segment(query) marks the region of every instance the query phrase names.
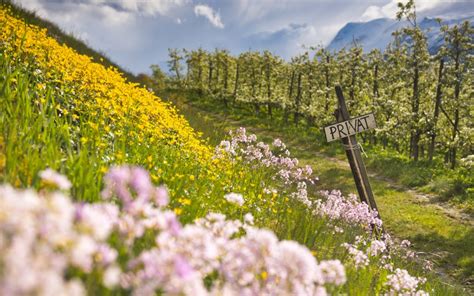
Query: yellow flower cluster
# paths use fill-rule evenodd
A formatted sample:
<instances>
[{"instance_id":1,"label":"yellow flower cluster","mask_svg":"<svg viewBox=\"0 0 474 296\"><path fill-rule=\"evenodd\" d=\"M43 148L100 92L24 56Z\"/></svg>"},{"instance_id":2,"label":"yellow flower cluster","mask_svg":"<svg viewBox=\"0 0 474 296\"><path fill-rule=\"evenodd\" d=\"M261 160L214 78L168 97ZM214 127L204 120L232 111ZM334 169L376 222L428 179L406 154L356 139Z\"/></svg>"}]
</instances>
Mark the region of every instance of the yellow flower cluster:
<instances>
[{"instance_id":1,"label":"yellow flower cluster","mask_svg":"<svg viewBox=\"0 0 474 296\"><path fill-rule=\"evenodd\" d=\"M99 122L90 122L92 127L100 128L106 130L113 126L114 131L126 132L126 127L132 125L139 128L140 132L133 135L134 140L143 143L158 143L164 141L171 145L178 145L183 151L197 155L196 160L209 161L211 154L211 149L200 140L198 136L183 117L179 115L171 105L162 101L150 92L136 84L128 82L116 68L107 68L100 64L94 63L90 57L79 54L71 48L60 44L53 38L48 36L46 30L26 23L14 17L5 6L0 6L0 45L9 49L9 54L14 58L21 55L33 56L36 64L52 79L56 79L59 83L72 85L76 90L77 95L72 103L76 109L91 112L88 114L97 114Z\"/></svg>"}]
</instances>

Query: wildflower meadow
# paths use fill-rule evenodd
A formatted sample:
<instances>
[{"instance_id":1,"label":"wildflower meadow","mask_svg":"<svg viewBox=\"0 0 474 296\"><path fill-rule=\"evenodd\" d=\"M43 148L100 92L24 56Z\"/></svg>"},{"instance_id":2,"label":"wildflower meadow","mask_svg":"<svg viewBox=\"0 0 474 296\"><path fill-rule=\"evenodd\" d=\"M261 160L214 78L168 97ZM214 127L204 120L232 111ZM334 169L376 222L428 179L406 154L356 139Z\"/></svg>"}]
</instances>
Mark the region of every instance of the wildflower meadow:
<instances>
[{"instance_id":1,"label":"wildflower meadow","mask_svg":"<svg viewBox=\"0 0 474 296\"><path fill-rule=\"evenodd\" d=\"M119 71L96 62L54 39L45 29L27 23L8 5L2 4L0 11L0 223L0 295L435 295L460 295L460 289L446 283L432 270L433 264L419 257L407 241L391 237L376 213L354 195L343 195L339 190L322 191L318 184L318 169L300 163L281 140L261 141L244 128L233 130L215 147L211 147L174 107L138 85L127 81Z\"/></svg>"}]
</instances>

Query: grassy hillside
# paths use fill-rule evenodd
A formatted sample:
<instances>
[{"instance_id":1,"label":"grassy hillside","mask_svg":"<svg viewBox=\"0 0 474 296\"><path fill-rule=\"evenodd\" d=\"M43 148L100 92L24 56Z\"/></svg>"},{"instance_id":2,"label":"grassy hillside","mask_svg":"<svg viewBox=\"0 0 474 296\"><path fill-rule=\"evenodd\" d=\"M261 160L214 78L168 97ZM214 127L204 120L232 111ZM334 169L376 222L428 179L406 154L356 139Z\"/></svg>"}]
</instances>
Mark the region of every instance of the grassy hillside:
<instances>
[{"instance_id":1,"label":"grassy hillside","mask_svg":"<svg viewBox=\"0 0 474 296\"><path fill-rule=\"evenodd\" d=\"M7 4L0 9L0 180L11 185L0 186L0 294L113 294L228 295L246 293L250 295L321 295L325 293L359 295L381 294L438 295L461 295L463 290L445 283L409 249L407 242L398 243L380 234L379 221L366 205L358 203L354 196L344 197L338 192L318 192L316 173L308 166L301 166L277 138L267 145L241 129L237 130L215 149L203 140L174 108L138 85L128 82L118 70L100 64L52 38L43 27L26 25ZM19 188L34 188L28 192Z\"/></svg>"}]
</instances>

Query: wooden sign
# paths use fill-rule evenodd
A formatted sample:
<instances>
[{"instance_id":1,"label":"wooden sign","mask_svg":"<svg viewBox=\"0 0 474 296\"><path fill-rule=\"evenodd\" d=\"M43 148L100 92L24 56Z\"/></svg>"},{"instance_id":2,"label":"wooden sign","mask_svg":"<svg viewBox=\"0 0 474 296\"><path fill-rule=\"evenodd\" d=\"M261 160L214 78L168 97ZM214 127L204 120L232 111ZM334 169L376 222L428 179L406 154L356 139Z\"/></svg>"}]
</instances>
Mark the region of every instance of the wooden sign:
<instances>
[{"instance_id":1,"label":"wooden sign","mask_svg":"<svg viewBox=\"0 0 474 296\"><path fill-rule=\"evenodd\" d=\"M339 139L351 136L361 132L373 129L376 127L375 117L373 113L369 113L369 114L350 119L345 121L339 122L325 127L324 130L326 136L327 142L330 142Z\"/></svg>"},{"instance_id":2,"label":"wooden sign","mask_svg":"<svg viewBox=\"0 0 474 296\"><path fill-rule=\"evenodd\" d=\"M380 216L370 184L364 162L361 155L361 149L360 145L357 141L355 134L375 127L374 114L369 114L351 119L345 101L341 86L336 86L336 93L338 101L338 107L334 114L338 122L325 128L326 138L330 141L337 139L341 139L342 144L346 153L351 169L360 200L368 205L373 210L377 211L379 219ZM377 227L373 226L373 230L378 231ZM382 227L382 232L384 232L383 225Z\"/></svg>"}]
</instances>

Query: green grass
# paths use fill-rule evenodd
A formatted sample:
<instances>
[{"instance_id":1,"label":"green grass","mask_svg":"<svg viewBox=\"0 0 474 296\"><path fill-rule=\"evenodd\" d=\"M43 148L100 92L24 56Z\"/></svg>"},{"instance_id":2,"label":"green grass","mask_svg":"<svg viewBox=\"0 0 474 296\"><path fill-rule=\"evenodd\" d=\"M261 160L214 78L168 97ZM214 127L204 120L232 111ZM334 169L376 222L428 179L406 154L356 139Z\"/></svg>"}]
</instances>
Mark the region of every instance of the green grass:
<instances>
[{"instance_id":1,"label":"green grass","mask_svg":"<svg viewBox=\"0 0 474 296\"><path fill-rule=\"evenodd\" d=\"M474 272L474 229L468 221L464 221L458 217L453 218L448 215L432 200L421 200L408 191L395 178L395 183L385 181L381 178L370 178L371 183L385 226L390 233L401 240L408 239L413 243L415 248L441 268L441 276L454 278L461 283L472 279ZM286 127L273 124L269 121L256 118L244 109L234 113L230 112L218 104L210 104L206 101L193 96L187 97L185 93L169 93L167 97L176 104L194 128L202 132L208 138L211 143L217 143L228 130L241 126L245 127L262 139L280 138L288 145L293 156L298 157L302 163L312 165L316 173L320 178L319 188L324 190L339 189L345 193L356 192L352 175L343 151L337 143L326 145L323 138L317 134L313 137L316 131L302 127ZM374 159L379 156L368 150L368 163L377 163ZM369 165L369 170L380 174L382 169ZM387 176L397 169L389 166Z\"/></svg>"},{"instance_id":2,"label":"green grass","mask_svg":"<svg viewBox=\"0 0 474 296\"><path fill-rule=\"evenodd\" d=\"M181 211L180 221L187 223L212 211L224 213L231 218L237 219L247 212L252 212L256 219L257 226L269 228L277 233L279 238L296 240L314 251L318 260L337 258L345 263L349 282L329 292L335 294L362 295L381 294L388 272L373 261L366 269L357 270L348 262L347 253L341 244L345 242L353 242L356 235L368 235L360 227L341 223L345 233L333 234L333 222L312 214L298 202L280 196L272 203L259 196L265 186L282 186L272 179L274 171L262 168L256 168L237 162L225 171L213 171L217 168L211 163L196 162L192 155L183 152L179 146L163 140L155 145L148 145L129 135L142 132L129 117L120 131L112 125L109 130L92 128L90 123L99 121L100 112L93 115L92 110L81 109L75 98L87 98L87 90L80 90L80 82L63 83L51 72L51 78L35 71L39 68L32 56L13 61L4 54L4 49L0 47L0 182L12 184L17 187L39 187L38 172L49 167L65 174L73 182L72 196L79 201L95 202L99 200L104 172L110 165L125 164L140 165L151 172L154 183L167 185L170 191L171 201L170 208ZM347 169L324 157L313 157L313 144L325 153L339 157L341 151L330 146L319 146L323 139L311 139L315 131L311 130L304 137L281 137L287 142L294 154L304 162L313 164L315 170L323 179L319 188L340 188L347 192L353 191L350 175ZM265 138L269 139L281 133L270 129L271 125L254 118L244 116L228 121L214 112L203 112L195 108L183 109L193 126L197 126L209 139L209 143L215 144L223 138L227 129L241 125L251 126ZM393 259L395 266L407 269L412 275L429 277L426 289L434 289L433 295L459 295L466 293L458 287L451 287L435 274L425 273L416 261L408 261L394 255ZM242 209L225 202L223 195L230 191L237 191L245 196L246 204ZM302 127L288 129L284 135L295 135ZM90 291L97 291L92 278L89 282ZM396 202L400 197L394 192L392 202ZM45 88L37 88L38 83L44 84ZM463 257L462 262L469 264L469 260ZM376 195L381 194L375 184ZM206 115L198 117L197 111ZM382 216L386 214L382 207ZM380 190L388 190L381 186Z\"/></svg>"},{"instance_id":3,"label":"green grass","mask_svg":"<svg viewBox=\"0 0 474 296\"><path fill-rule=\"evenodd\" d=\"M231 218L240 218L244 212L253 212L258 226L270 228L282 239L296 240L315 251L318 259L338 258L345 261L349 279L346 285L333 289L332 294L347 293L351 295L364 295L381 293L388 273L374 262L364 271L357 271L347 260L347 254L341 243L354 241L354 237L365 233L360 227L341 224L345 231L341 234L334 235L331 223L323 218L313 216L301 205L294 201L287 202L281 197L272 204L257 195L266 186L280 186L270 177L275 173L267 169L256 169L237 162L228 172L208 173L213 167L193 161L189 155L183 154L178 146L163 142L158 145L140 145L126 133L108 140L105 147L100 148L96 139L106 138L107 132L101 129L97 130L91 128L87 123L98 118L74 105L75 96L70 93L70 85L57 83L54 79L49 80L39 75L32 75L35 69L33 59L27 64L13 62L0 53L0 135L2 144L0 153L6 161L0 167L0 180L21 187L39 187L37 172L49 166L67 175L73 183L73 194L78 200L97 201L102 187L103 168L115 164L126 163L144 166L156 177L155 182L167 184L172 198L170 207L182 209L181 220L186 223L213 211L224 213ZM435 274L428 274L427 289L436 289L435 295L460 295L461 290L444 285ZM243 194L246 199L246 206L242 209L233 206L223 200L223 195L229 192L229 188ZM394 256L394 264L409 270L411 274L427 276L416 263ZM214 142L221 138L224 131L208 125ZM340 176L338 171L324 170L325 164L316 164L316 171L323 175L327 173ZM131 120L125 129L140 132ZM59 113L56 107L59 102L63 110L69 110L69 114ZM39 81L47 85L43 90L36 87ZM190 199L190 204L183 203L182 198ZM151 163L147 158L151 155L155 156ZM78 119L73 118L73 106ZM96 287L92 284L89 288L93 291ZM80 141L83 137L91 141Z\"/></svg>"}]
</instances>

